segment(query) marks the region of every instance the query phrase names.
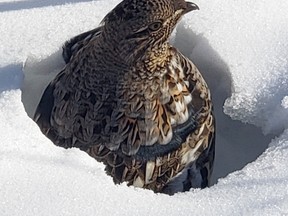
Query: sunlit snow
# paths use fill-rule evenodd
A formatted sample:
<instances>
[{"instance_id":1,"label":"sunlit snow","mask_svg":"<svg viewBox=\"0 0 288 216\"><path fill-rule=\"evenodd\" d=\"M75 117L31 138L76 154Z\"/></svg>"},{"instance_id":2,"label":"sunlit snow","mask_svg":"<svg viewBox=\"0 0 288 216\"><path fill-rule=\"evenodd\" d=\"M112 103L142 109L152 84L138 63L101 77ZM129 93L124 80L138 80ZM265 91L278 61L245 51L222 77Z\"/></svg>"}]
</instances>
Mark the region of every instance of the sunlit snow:
<instances>
[{"instance_id":1,"label":"sunlit snow","mask_svg":"<svg viewBox=\"0 0 288 216\"><path fill-rule=\"evenodd\" d=\"M169 196L127 186L125 184L115 185L110 177L105 174L103 165L77 149L66 150L55 146L42 134L37 126L28 116L21 101L23 101L28 112L34 109L42 90L61 65L60 50L63 43L74 35L96 27L108 11L118 4L119 0L90 1L86 0L52 0L40 1L24 0L18 1L0 0L0 148L0 215L163 215L288 215L288 55L287 0L270 1L266 0L236 0L232 1L216 0L212 1L196 0L201 10L186 15L179 24L171 39L174 45L194 62L203 74L211 89L217 122L216 159L212 187L203 190L193 189L188 192ZM24 80L23 67L26 73Z\"/></svg>"}]
</instances>

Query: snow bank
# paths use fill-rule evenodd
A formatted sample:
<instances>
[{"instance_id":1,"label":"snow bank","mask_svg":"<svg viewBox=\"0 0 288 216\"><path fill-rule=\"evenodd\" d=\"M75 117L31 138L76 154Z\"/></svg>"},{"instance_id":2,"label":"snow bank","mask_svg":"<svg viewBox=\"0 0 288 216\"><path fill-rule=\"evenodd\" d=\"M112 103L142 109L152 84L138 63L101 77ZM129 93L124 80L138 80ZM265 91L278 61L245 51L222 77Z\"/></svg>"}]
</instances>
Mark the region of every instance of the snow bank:
<instances>
[{"instance_id":1,"label":"snow bank","mask_svg":"<svg viewBox=\"0 0 288 216\"><path fill-rule=\"evenodd\" d=\"M288 171L286 165L288 161L288 130L280 137L272 142L268 150L255 162L219 181L217 185L203 190L192 190L186 193L178 194L172 197L160 194L156 195L151 191L138 189L121 185L114 185L111 178L103 172L103 166L82 152L75 149L66 150L55 146L47 139L40 135L39 129L26 115L23 107L18 104L22 93L18 90L1 93L0 106L0 129L1 133L0 170L1 175L0 184L0 215L107 215L191 215L283 215L288 212Z\"/></svg>"},{"instance_id":2,"label":"snow bank","mask_svg":"<svg viewBox=\"0 0 288 216\"><path fill-rule=\"evenodd\" d=\"M288 127L288 109L282 106L282 101L288 94L288 41L287 14L288 2L284 0L277 1L259 0L254 2L244 1L234 1L230 3L219 1L198 1L201 9L197 14L190 14L191 19L187 20L185 27L188 29L193 29L194 33L208 39L210 44L218 53L228 66L232 77L233 83L232 95L225 103L224 109L226 114L230 115L234 119L253 124L262 128L265 133L279 133ZM206 50L203 50L201 41L196 44L190 58L206 55ZM280 116L286 116L286 118L276 118Z\"/></svg>"},{"instance_id":3,"label":"snow bank","mask_svg":"<svg viewBox=\"0 0 288 216\"><path fill-rule=\"evenodd\" d=\"M285 23L288 18L285 9L288 3L284 0L272 1L262 1L236 0L228 4L224 0L208 1L201 0L195 1L201 10L187 15L177 28L172 40L179 49L193 60L203 73L211 88L217 120L217 152L214 176L214 181L219 180L213 187L202 190L194 190L171 197L164 195L157 195L150 191L119 185L114 185L111 178L104 173L102 165L76 149L66 150L55 146L42 134L37 126L27 115L21 102L21 96L26 108L33 109L33 101L40 92L56 66L52 62L63 42L74 35L97 26L106 13L120 1L113 0L81 2L75 0L57 1L18 1L0 0L0 7L0 131L0 215L133 215L264 215L288 215L288 104L287 29ZM26 65L31 73L29 77L24 78L30 92L24 91L22 97L19 89L23 79L22 65L30 55L32 56ZM271 141L272 136L263 136L260 129L253 126L232 120L222 112L225 101L224 112L235 119L256 125L266 133L274 133L280 136ZM251 163L259 154L263 154L257 160ZM241 169L221 179L229 173Z\"/></svg>"}]
</instances>

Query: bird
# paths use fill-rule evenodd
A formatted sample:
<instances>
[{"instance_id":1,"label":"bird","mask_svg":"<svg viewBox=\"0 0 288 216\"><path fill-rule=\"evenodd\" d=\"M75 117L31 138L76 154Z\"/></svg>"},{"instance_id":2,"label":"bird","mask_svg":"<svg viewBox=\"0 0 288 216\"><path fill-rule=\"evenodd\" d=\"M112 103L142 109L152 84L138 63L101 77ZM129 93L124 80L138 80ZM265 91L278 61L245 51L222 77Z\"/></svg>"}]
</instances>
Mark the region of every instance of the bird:
<instances>
[{"instance_id":1,"label":"bird","mask_svg":"<svg viewBox=\"0 0 288 216\"><path fill-rule=\"evenodd\" d=\"M112 177L115 184L125 183L129 186L133 186L151 190L157 193L172 195L176 193L188 191L192 188L205 188L210 186L215 154L215 120L210 90L202 75L192 61L169 43L170 36L176 25L184 15L199 8L195 3L178 0L123 0L106 15L98 27L74 37L64 44L62 54L66 65L49 84L45 90L37 107L33 118L41 130L55 145L65 148L78 148L105 165L105 172Z\"/></svg>"}]
</instances>

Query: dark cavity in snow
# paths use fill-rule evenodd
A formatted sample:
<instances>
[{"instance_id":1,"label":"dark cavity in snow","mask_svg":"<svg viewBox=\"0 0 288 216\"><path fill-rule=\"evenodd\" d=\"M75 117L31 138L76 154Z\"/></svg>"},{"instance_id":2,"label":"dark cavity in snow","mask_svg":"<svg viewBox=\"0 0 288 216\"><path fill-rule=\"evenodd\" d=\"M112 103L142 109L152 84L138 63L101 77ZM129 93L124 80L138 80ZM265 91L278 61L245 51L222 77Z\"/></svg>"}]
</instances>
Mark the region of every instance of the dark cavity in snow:
<instances>
[{"instance_id":1,"label":"dark cavity in snow","mask_svg":"<svg viewBox=\"0 0 288 216\"><path fill-rule=\"evenodd\" d=\"M216 154L214 171L213 172L212 183L216 183L218 179L224 177L231 172L242 169L244 166L253 161L261 154L265 151L274 136L270 135L264 136L260 128L258 128L252 125L233 120L223 112L223 106L226 99L231 96L231 92L233 91L233 85L230 71L228 66L221 58L216 51L211 48L207 39L201 35L196 35L190 28L186 28L183 22L181 22L178 27L174 42L174 46L178 48L183 54L191 59L198 68L207 82L211 91L216 120Z\"/></svg>"}]
</instances>

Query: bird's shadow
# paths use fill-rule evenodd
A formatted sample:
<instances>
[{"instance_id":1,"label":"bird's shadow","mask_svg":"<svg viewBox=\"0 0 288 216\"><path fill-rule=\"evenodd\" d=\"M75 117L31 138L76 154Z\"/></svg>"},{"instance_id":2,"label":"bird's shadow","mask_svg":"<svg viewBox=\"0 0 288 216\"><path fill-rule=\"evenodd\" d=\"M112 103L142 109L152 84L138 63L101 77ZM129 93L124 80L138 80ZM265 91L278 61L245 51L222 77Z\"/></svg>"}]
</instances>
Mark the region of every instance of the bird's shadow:
<instances>
[{"instance_id":1,"label":"bird's shadow","mask_svg":"<svg viewBox=\"0 0 288 216\"><path fill-rule=\"evenodd\" d=\"M91 0L41 0L43 1L35 0L31 0L21 1L17 0L19 1L0 2L0 12L12 11L19 10L35 8L39 8L43 7L52 6L61 5L69 3L88 2L93 1Z\"/></svg>"},{"instance_id":2,"label":"bird's shadow","mask_svg":"<svg viewBox=\"0 0 288 216\"><path fill-rule=\"evenodd\" d=\"M242 169L246 165L256 159L259 155L265 151L273 136L264 136L260 128L258 128L252 125L233 120L223 112L223 106L226 99L231 96L231 92L233 91L233 84L230 71L228 66L219 55L210 45L208 40L202 35L195 34L192 30L185 26L185 22L181 22L178 26L175 38L174 39L174 46L178 48L182 53L193 61L200 71L207 82L211 91L216 120L216 154L214 171L212 179L212 183L216 183L218 179L224 177L231 172Z\"/></svg>"},{"instance_id":3,"label":"bird's shadow","mask_svg":"<svg viewBox=\"0 0 288 216\"><path fill-rule=\"evenodd\" d=\"M29 117L33 119L36 108L41 98L44 91L49 84L64 67L66 65L62 56L62 50L60 47L59 49L44 59L40 59L34 56L28 56L22 69L23 70L24 78L21 87L22 94L21 95L21 100L24 106L25 110Z\"/></svg>"},{"instance_id":4,"label":"bird's shadow","mask_svg":"<svg viewBox=\"0 0 288 216\"><path fill-rule=\"evenodd\" d=\"M20 64L13 64L2 67L0 67L0 93L7 90L18 89L19 89L20 86L23 80L22 65Z\"/></svg>"}]
</instances>

